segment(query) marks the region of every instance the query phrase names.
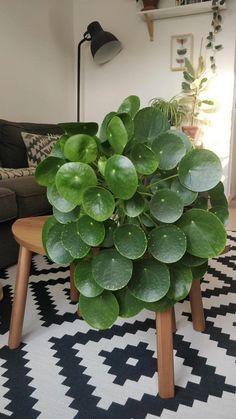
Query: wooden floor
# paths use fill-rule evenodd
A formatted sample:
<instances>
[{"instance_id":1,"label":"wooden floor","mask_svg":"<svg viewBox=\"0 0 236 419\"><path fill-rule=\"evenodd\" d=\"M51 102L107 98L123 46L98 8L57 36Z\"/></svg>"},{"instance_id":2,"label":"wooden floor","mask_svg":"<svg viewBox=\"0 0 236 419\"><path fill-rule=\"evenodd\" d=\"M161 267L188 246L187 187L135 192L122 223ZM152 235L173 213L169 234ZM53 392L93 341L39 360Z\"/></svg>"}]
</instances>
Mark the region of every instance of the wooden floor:
<instances>
[{"instance_id":1,"label":"wooden floor","mask_svg":"<svg viewBox=\"0 0 236 419\"><path fill-rule=\"evenodd\" d=\"M232 230L236 231L236 199L235 199L233 200L232 200L229 206L229 221L227 225L227 230Z\"/></svg>"}]
</instances>

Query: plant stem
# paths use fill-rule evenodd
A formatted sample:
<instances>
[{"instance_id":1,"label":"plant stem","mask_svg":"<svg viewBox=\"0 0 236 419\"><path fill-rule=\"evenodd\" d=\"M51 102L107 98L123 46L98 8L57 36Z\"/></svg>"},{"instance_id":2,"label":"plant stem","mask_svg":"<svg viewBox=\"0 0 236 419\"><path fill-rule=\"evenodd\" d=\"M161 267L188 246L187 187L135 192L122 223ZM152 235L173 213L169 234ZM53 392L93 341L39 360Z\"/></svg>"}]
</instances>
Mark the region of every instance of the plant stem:
<instances>
[{"instance_id":1,"label":"plant stem","mask_svg":"<svg viewBox=\"0 0 236 419\"><path fill-rule=\"evenodd\" d=\"M150 215L145 212L144 211L144 215L157 227L158 227L158 225L153 219Z\"/></svg>"},{"instance_id":2,"label":"plant stem","mask_svg":"<svg viewBox=\"0 0 236 419\"><path fill-rule=\"evenodd\" d=\"M150 193L137 191L138 193L142 195L151 196L152 198L153 194Z\"/></svg>"},{"instance_id":3,"label":"plant stem","mask_svg":"<svg viewBox=\"0 0 236 419\"><path fill-rule=\"evenodd\" d=\"M178 177L178 174L174 174L176 175L172 175L166 178L163 178L155 182L151 183L150 184L145 187L148 188L152 187L152 186L157 184L163 181Z\"/></svg>"}]
</instances>

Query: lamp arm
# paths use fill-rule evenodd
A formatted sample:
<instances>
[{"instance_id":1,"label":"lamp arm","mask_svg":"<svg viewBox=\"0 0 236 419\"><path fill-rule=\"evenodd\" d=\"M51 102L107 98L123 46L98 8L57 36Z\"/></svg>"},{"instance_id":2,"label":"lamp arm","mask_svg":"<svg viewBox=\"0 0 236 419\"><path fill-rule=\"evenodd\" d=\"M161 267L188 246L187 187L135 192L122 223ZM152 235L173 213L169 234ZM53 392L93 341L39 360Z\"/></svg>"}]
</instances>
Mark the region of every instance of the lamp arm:
<instances>
[{"instance_id":1,"label":"lamp arm","mask_svg":"<svg viewBox=\"0 0 236 419\"><path fill-rule=\"evenodd\" d=\"M81 53L81 46L86 40L87 42L87 38L84 35L84 38L79 42L77 52L77 122L81 121L80 120L80 71Z\"/></svg>"}]
</instances>

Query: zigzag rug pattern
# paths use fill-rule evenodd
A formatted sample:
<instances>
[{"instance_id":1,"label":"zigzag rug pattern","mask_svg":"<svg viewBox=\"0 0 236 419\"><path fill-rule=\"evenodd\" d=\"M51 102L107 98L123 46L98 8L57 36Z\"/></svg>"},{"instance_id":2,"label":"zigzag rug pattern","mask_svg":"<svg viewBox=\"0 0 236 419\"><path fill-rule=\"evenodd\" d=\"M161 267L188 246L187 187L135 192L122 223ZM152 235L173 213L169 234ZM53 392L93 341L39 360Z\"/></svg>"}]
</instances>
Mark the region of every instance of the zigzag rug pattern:
<instances>
[{"instance_id":1,"label":"zigzag rug pattern","mask_svg":"<svg viewBox=\"0 0 236 419\"><path fill-rule=\"evenodd\" d=\"M133 319L119 319L113 327L105 332L92 329L83 321L79 319L76 312L77 307L69 301L69 273L67 269L58 267L39 255L33 257L23 333L23 343L19 349L12 351L8 349L7 342L16 266L0 271L0 281L4 287L4 299L0 305L0 418L11 417L17 419L50 419L152 419L156 418L169 419L198 419L199 417L211 419L235 419L236 408L236 232L229 232L228 241L232 246L229 253L211 261L207 274L202 283L203 301L206 321L206 330L200 334L192 329L190 309L188 299L176 305L177 331L174 338L176 397L170 400L163 400L158 397L156 362L156 343L154 314L145 310Z\"/></svg>"}]
</instances>

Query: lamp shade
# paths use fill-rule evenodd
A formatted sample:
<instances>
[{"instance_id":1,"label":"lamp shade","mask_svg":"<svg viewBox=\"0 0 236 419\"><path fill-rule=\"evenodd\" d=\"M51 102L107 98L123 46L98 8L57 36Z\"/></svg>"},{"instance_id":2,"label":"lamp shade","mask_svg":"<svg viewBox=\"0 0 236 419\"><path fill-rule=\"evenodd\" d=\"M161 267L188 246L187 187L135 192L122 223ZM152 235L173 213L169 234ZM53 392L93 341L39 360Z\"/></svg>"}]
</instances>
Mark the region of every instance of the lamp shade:
<instances>
[{"instance_id":1,"label":"lamp shade","mask_svg":"<svg viewBox=\"0 0 236 419\"><path fill-rule=\"evenodd\" d=\"M94 61L98 64L103 64L109 61L119 53L122 48L121 42L111 33L103 30L99 22L95 21L88 25L87 31L91 37L91 51Z\"/></svg>"}]
</instances>

